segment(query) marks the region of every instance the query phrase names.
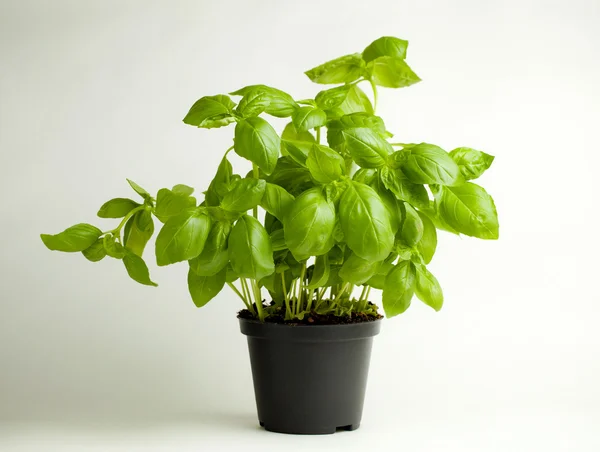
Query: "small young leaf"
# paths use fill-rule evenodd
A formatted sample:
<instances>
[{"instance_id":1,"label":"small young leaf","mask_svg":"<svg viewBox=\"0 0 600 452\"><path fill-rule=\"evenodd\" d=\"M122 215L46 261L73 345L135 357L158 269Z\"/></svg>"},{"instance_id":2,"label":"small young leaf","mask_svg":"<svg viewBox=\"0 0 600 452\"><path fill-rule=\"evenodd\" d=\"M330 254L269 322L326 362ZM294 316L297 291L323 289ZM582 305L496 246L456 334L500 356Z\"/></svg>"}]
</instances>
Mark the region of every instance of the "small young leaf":
<instances>
[{"instance_id":1,"label":"small young leaf","mask_svg":"<svg viewBox=\"0 0 600 452\"><path fill-rule=\"evenodd\" d=\"M228 240L232 227L231 223L220 221L215 221L212 226L201 254L196 258L189 260L189 266L195 273L201 276L212 276L219 272L226 267L229 261L228 246Z\"/></svg>"},{"instance_id":2,"label":"small young leaf","mask_svg":"<svg viewBox=\"0 0 600 452\"><path fill-rule=\"evenodd\" d=\"M294 161L302 166L306 167L306 160L310 151L315 143L314 141L281 140L281 152L283 156L288 156L294 160Z\"/></svg>"},{"instance_id":3,"label":"small young leaf","mask_svg":"<svg viewBox=\"0 0 600 452\"><path fill-rule=\"evenodd\" d=\"M298 105L290 95L278 89L264 85L250 85L229 94L233 95L246 96L249 92L259 93L263 93L268 101L264 111L273 116L282 118L291 116L298 107Z\"/></svg>"},{"instance_id":4,"label":"small young leaf","mask_svg":"<svg viewBox=\"0 0 600 452\"><path fill-rule=\"evenodd\" d=\"M424 227L422 220L417 211L409 204L405 202L400 203L401 215L401 222L397 236L403 244L409 247L414 247L421 239L423 235Z\"/></svg>"},{"instance_id":5,"label":"small young leaf","mask_svg":"<svg viewBox=\"0 0 600 452\"><path fill-rule=\"evenodd\" d=\"M129 184L134 191L138 194L144 198L144 200L150 199L151 197L150 193L133 181L129 179L126 179Z\"/></svg>"},{"instance_id":6,"label":"small young leaf","mask_svg":"<svg viewBox=\"0 0 600 452\"><path fill-rule=\"evenodd\" d=\"M217 95L203 97L194 103L190 110L183 120L184 123L203 128L213 128L225 126L235 121L232 111L235 104L227 95Z\"/></svg>"},{"instance_id":7,"label":"small young leaf","mask_svg":"<svg viewBox=\"0 0 600 452\"><path fill-rule=\"evenodd\" d=\"M382 300L383 306L385 313L388 318L401 314L407 310L410 305L415 289L415 270L413 264L409 261L401 261L390 271L385 280L383 291Z\"/></svg>"},{"instance_id":8,"label":"small young leaf","mask_svg":"<svg viewBox=\"0 0 600 452\"><path fill-rule=\"evenodd\" d=\"M406 160L401 166L402 171L410 181L419 184L459 185L464 182L458 166L448 153L439 147L431 144L423 143L410 147Z\"/></svg>"},{"instance_id":9,"label":"small young leaf","mask_svg":"<svg viewBox=\"0 0 600 452\"><path fill-rule=\"evenodd\" d=\"M327 253L333 245L333 233L335 225L335 209L333 204L326 199L321 188L314 188L304 192L296 198L284 220L285 239L289 249L298 261L302 261L311 256L317 256Z\"/></svg>"},{"instance_id":10,"label":"small young leaf","mask_svg":"<svg viewBox=\"0 0 600 452\"><path fill-rule=\"evenodd\" d=\"M202 252L210 229L211 222L210 218L203 209L190 209L183 212L176 216L169 219L163 226L156 239L156 256L158 265L163 266L195 258Z\"/></svg>"},{"instance_id":11,"label":"small young leaf","mask_svg":"<svg viewBox=\"0 0 600 452\"><path fill-rule=\"evenodd\" d=\"M116 259L123 259L126 254L126 250L120 242L118 242L116 237L112 234L104 235L103 241L103 245L107 255Z\"/></svg>"},{"instance_id":12,"label":"small young leaf","mask_svg":"<svg viewBox=\"0 0 600 452\"><path fill-rule=\"evenodd\" d=\"M381 180L387 189L388 189L399 199L408 202L414 206L420 208L425 207L429 205L429 196L423 184L416 184L408 180L400 169L393 169L387 166L381 168L379 172Z\"/></svg>"},{"instance_id":13,"label":"small young leaf","mask_svg":"<svg viewBox=\"0 0 600 452\"><path fill-rule=\"evenodd\" d=\"M384 56L379 57L372 61L367 65L367 70L370 75L371 80L377 85L392 88L398 88L410 86L421 81L421 80L413 71L403 59L396 57Z\"/></svg>"},{"instance_id":14,"label":"small young leaf","mask_svg":"<svg viewBox=\"0 0 600 452\"><path fill-rule=\"evenodd\" d=\"M436 311L438 311L442 308L443 302L443 293L440 284L433 274L423 265L416 265L416 281L415 292L418 298Z\"/></svg>"},{"instance_id":15,"label":"small young leaf","mask_svg":"<svg viewBox=\"0 0 600 452\"><path fill-rule=\"evenodd\" d=\"M42 234L40 236L47 249L65 252L78 252L83 251L91 246L99 238L102 233L101 230L89 224L82 223L69 227L64 231L56 235Z\"/></svg>"},{"instance_id":16,"label":"small young leaf","mask_svg":"<svg viewBox=\"0 0 600 452\"><path fill-rule=\"evenodd\" d=\"M417 248L423 259L426 264L430 263L434 255L437 245L437 233L435 225L427 215L422 212L418 212L420 218L423 224L423 234L421 240L417 243Z\"/></svg>"},{"instance_id":17,"label":"small young leaf","mask_svg":"<svg viewBox=\"0 0 600 452\"><path fill-rule=\"evenodd\" d=\"M158 191L156 201L156 207L154 213L159 220L164 223L173 217L185 210L196 206L196 199L186 194L177 193L169 189L163 188Z\"/></svg>"},{"instance_id":18,"label":"small young leaf","mask_svg":"<svg viewBox=\"0 0 600 452\"><path fill-rule=\"evenodd\" d=\"M225 195L230 189L230 185L232 184L233 172L231 163L228 161L226 156L224 156L219 165L216 173L210 184L208 189L205 193L205 201L207 206L218 206Z\"/></svg>"},{"instance_id":19,"label":"small young leaf","mask_svg":"<svg viewBox=\"0 0 600 452\"><path fill-rule=\"evenodd\" d=\"M316 141L314 137L311 132L307 131L298 131L292 122L289 122L285 127L283 131L281 136L282 142L285 140L297 141L314 142Z\"/></svg>"},{"instance_id":20,"label":"small young leaf","mask_svg":"<svg viewBox=\"0 0 600 452\"><path fill-rule=\"evenodd\" d=\"M360 54L350 54L327 62L310 70L305 72L311 81L321 84L333 84L350 83L360 78L363 74L365 64Z\"/></svg>"},{"instance_id":21,"label":"small young leaf","mask_svg":"<svg viewBox=\"0 0 600 452\"><path fill-rule=\"evenodd\" d=\"M236 182L230 192L226 194L221 203L221 207L226 210L232 212L245 212L253 208L259 204L265 192L266 183L263 179L245 178Z\"/></svg>"},{"instance_id":22,"label":"small young leaf","mask_svg":"<svg viewBox=\"0 0 600 452\"><path fill-rule=\"evenodd\" d=\"M85 258L92 262L97 262L103 259L107 254L104 248L103 244L103 240L99 238L89 247L82 251Z\"/></svg>"},{"instance_id":23,"label":"small young leaf","mask_svg":"<svg viewBox=\"0 0 600 452\"><path fill-rule=\"evenodd\" d=\"M188 186L183 184L177 184L172 188L172 192L173 192L179 195L184 195L191 196L194 192L194 188Z\"/></svg>"},{"instance_id":24,"label":"small young leaf","mask_svg":"<svg viewBox=\"0 0 600 452\"><path fill-rule=\"evenodd\" d=\"M318 182L325 184L338 180L345 172L345 161L339 154L332 149L326 146L314 144L309 153L306 164L314 179Z\"/></svg>"},{"instance_id":25,"label":"small young leaf","mask_svg":"<svg viewBox=\"0 0 600 452\"><path fill-rule=\"evenodd\" d=\"M315 98L316 103L319 108L326 110L332 109L340 106L346 99L353 85L343 85L337 87L322 91L317 94Z\"/></svg>"},{"instance_id":26,"label":"small young leaf","mask_svg":"<svg viewBox=\"0 0 600 452\"><path fill-rule=\"evenodd\" d=\"M221 270L219 273L211 276L201 276L197 274L191 269L188 270L188 289L194 303L197 307L203 307L219 293L225 285L227 273L226 269Z\"/></svg>"},{"instance_id":27,"label":"small young leaf","mask_svg":"<svg viewBox=\"0 0 600 452\"><path fill-rule=\"evenodd\" d=\"M256 117L240 120L236 125L235 132L234 150L237 154L249 160L258 165L261 170L268 175L272 173L276 166L280 148L280 138L270 124L262 118Z\"/></svg>"},{"instance_id":28,"label":"small young leaf","mask_svg":"<svg viewBox=\"0 0 600 452\"><path fill-rule=\"evenodd\" d=\"M322 109L305 106L297 109L292 116L292 120L293 124L298 131L302 132L319 127L321 127L325 125L327 121L327 115Z\"/></svg>"},{"instance_id":29,"label":"small young leaf","mask_svg":"<svg viewBox=\"0 0 600 452\"><path fill-rule=\"evenodd\" d=\"M270 237L272 248L274 252L278 251L287 250L287 246L285 242L285 238L283 229L277 229L270 233L269 237Z\"/></svg>"},{"instance_id":30,"label":"small young leaf","mask_svg":"<svg viewBox=\"0 0 600 452\"><path fill-rule=\"evenodd\" d=\"M306 286L310 289L314 289L324 287L329 279L330 275L330 264L328 254L323 254L315 258L315 262L310 283Z\"/></svg>"},{"instance_id":31,"label":"small young leaf","mask_svg":"<svg viewBox=\"0 0 600 452\"><path fill-rule=\"evenodd\" d=\"M285 156L278 159L276 167L272 174L266 178L267 182L280 186L290 193L291 195L296 196L315 185L311 175L308 169L300 165L289 156Z\"/></svg>"},{"instance_id":32,"label":"small young leaf","mask_svg":"<svg viewBox=\"0 0 600 452\"><path fill-rule=\"evenodd\" d=\"M484 239L498 239L499 235L499 227L497 213L492 197L481 187L473 183L468 182L463 185L452 187L442 187L441 194L438 195L439 203L438 208L442 219L457 231L466 235Z\"/></svg>"},{"instance_id":33,"label":"small young leaf","mask_svg":"<svg viewBox=\"0 0 600 452\"><path fill-rule=\"evenodd\" d=\"M360 112L366 113L371 115L374 114L374 108L369 98L363 90L357 85L351 85L344 101L337 107L327 110L328 117L332 119L340 117L344 115Z\"/></svg>"},{"instance_id":34,"label":"small young leaf","mask_svg":"<svg viewBox=\"0 0 600 452\"><path fill-rule=\"evenodd\" d=\"M123 262L129 276L135 281L141 284L145 285L154 286L154 287L158 286L155 282L151 281L148 268L146 264L143 259L139 256L130 251L125 253L123 258Z\"/></svg>"},{"instance_id":35,"label":"small young leaf","mask_svg":"<svg viewBox=\"0 0 600 452\"><path fill-rule=\"evenodd\" d=\"M282 221L294 202L295 198L284 189L284 188L274 184L267 183L265 189L263 197L260 204L267 212Z\"/></svg>"},{"instance_id":36,"label":"small young leaf","mask_svg":"<svg viewBox=\"0 0 600 452\"><path fill-rule=\"evenodd\" d=\"M408 45L408 41L393 37L382 37L372 42L369 46L367 46L362 54L363 59L367 63L379 57L386 56L405 59Z\"/></svg>"},{"instance_id":37,"label":"small young leaf","mask_svg":"<svg viewBox=\"0 0 600 452\"><path fill-rule=\"evenodd\" d=\"M143 210L134 214L127 222L124 229L123 240L123 245L129 250L141 257L147 243L153 234L154 232L154 225L151 213L149 210Z\"/></svg>"},{"instance_id":38,"label":"small young leaf","mask_svg":"<svg viewBox=\"0 0 600 452\"><path fill-rule=\"evenodd\" d=\"M271 102L267 93L259 88L256 88L246 93L241 100L236 110L239 115L245 118L257 116L264 111Z\"/></svg>"},{"instance_id":39,"label":"small young leaf","mask_svg":"<svg viewBox=\"0 0 600 452\"><path fill-rule=\"evenodd\" d=\"M109 201L108 201L102 205L97 214L98 217L103 218L120 218L124 217L132 210L140 205L140 204L130 199L126 198L115 198Z\"/></svg>"},{"instance_id":40,"label":"small young leaf","mask_svg":"<svg viewBox=\"0 0 600 452\"><path fill-rule=\"evenodd\" d=\"M465 147L463 147L452 150L449 154L452 159L456 162L463 176L467 180L471 180L479 177L490 167L494 160L494 156L485 153L477 150Z\"/></svg>"},{"instance_id":41,"label":"small young leaf","mask_svg":"<svg viewBox=\"0 0 600 452\"><path fill-rule=\"evenodd\" d=\"M258 220L253 217L244 214L236 223L231 232L228 243L229 253L229 257L234 271L239 277L252 278L257 280L269 275L275 271L272 248L269 236L267 232Z\"/></svg>"}]
</instances>

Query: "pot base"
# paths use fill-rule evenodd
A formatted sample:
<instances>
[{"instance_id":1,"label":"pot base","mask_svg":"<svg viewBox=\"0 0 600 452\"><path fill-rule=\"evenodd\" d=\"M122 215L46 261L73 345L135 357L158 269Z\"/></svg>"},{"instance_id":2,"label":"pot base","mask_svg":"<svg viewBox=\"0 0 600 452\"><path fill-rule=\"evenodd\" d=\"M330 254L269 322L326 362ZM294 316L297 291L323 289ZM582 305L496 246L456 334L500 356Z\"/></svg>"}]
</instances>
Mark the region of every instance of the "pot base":
<instances>
[{"instance_id":1,"label":"pot base","mask_svg":"<svg viewBox=\"0 0 600 452\"><path fill-rule=\"evenodd\" d=\"M266 430L271 432L289 434L312 435L320 435L333 434L339 431L353 431L359 428L360 424L355 424L344 426L329 428L320 427L316 427L312 428L305 426L299 431L296 429L292 430L288 428L272 428L259 421L260 426Z\"/></svg>"}]
</instances>

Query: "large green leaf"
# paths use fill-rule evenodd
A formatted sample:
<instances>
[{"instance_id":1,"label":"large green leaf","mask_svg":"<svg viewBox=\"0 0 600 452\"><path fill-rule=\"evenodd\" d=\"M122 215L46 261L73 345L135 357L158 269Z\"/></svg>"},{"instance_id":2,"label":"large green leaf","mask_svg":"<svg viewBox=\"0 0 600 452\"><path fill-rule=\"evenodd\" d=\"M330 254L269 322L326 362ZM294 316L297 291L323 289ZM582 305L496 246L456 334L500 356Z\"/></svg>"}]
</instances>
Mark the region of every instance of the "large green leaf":
<instances>
[{"instance_id":1,"label":"large green leaf","mask_svg":"<svg viewBox=\"0 0 600 452\"><path fill-rule=\"evenodd\" d=\"M335 224L335 209L333 203L327 200L321 188L314 188L306 191L296 198L284 220L285 239L288 247L298 261L304 260L311 256L317 256L327 253L333 245L333 235Z\"/></svg>"},{"instance_id":2,"label":"large green leaf","mask_svg":"<svg viewBox=\"0 0 600 452\"><path fill-rule=\"evenodd\" d=\"M449 154L452 159L456 162L463 176L467 180L471 180L479 177L490 167L494 160L494 156L485 153L477 150L465 147L463 147L452 150Z\"/></svg>"},{"instance_id":3,"label":"large green leaf","mask_svg":"<svg viewBox=\"0 0 600 452\"><path fill-rule=\"evenodd\" d=\"M171 218L164 224L157 237L156 242L156 251L157 265L162 266L192 259L199 255L203 250L211 225L211 219L203 209L190 209L183 212L176 216Z\"/></svg>"},{"instance_id":4,"label":"large green leaf","mask_svg":"<svg viewBox=\"0 0 600 452\"><path fill-rule=\"evenodd\" d=\"M484 239L498 239L499 235L499 226L496 208L492 197L481 187L473 183L468 182L463 185L452 187L442 187L441 193L438 196L438 207L440 215L444 221L457 231L466 235Z\"/></svg>"},{"instance_id":5,"label":"large green leaf","mask_svg":"<svg viewBox=\"0 0 600 452\"><path fill-rule=\"evenodd\" d=\"M228 243L229 253L229 257L234 271L239 277L256 279L257 280L269 275L275 271L272 248L268 233L258 220L253 217L244 214L236 223L230 234Z\"/></svg>"},{"instance_id":6,"label":"large green leaf","mask_svg":"<svg viewBox=\"0 0 600 452\"><path fill-rule=\"evenodd\" d=\"M194 303L197 307L202 307L215 297L222 289L226 281L226 269L223 269L215 275L207 276L202 276L197 274L190 268L188 272L188 289Z\"/></svg>"},{"instance_id":7,"label":"large green leaf","mask_svg":"<svg viewBox=\"0 0 600 452\"><path fill-rule=\"evenodd\" d=\"M392 88L398 88L410 86L421 81L421 80L408 65L403 58L388 56L383 56L375 59L367 64L367 71L370 75L371 80L377 85Z\"/></svg>"},{"instance_id":8,"label":"large green leaf","mask_svg":"<svg viewBox=\"0 0 600 452\"><path fill-rule=\"evenodd\" d=\"M307 168L300 165L289 156L285 156L278 159L276 167L272 174L266 178L267 182L283 187L287 191L294 196L296 196L315 185L309 170Z\"/></svg>"},{"instance_id":9,"label":"large green leaf","mask_svg":"<svg viewBox=\"0 0 600 452\"><path fill-rule=\"evenodd\" d=\"M383 306L385 313L388 318L401 314L407 310L410 305L415 289L415 269L413 264L409 261L401 261L389 272L385 280L382 297Z\"/></svg>"},{"instance_id":10,"label":"large green leaf","mask_svg":"<svg viewBox=\"0 0 600 452\"><path fill-rule=\"evenodd\" d=\"M126 198L115 198L108 201L101 206L97 214L101 218L121 218L126 216L129 212L135 208L140 206L140 204L130 199Z\"/></svg>"},{"instance_id":11,"label":"large green leaf","mask_svg":"<svg viewBox=\"0 0 600 452\"><path fill-rule=\"evenodd\" d=\"M435 225L427 215L419 211L418 213L423 225L423 232L421 240L417 243L417 248L423 259L426 264L430 263L434 255L437 245L437 233Z\"/></svg>"},{"instance_id":12,"label":"large green leaf","mask_svg":"<svg viewBox=\"0 0 600 452\"><path fill-rule=\"evenodd\" d=\"M156 206L154 212L157 218L163 223L182 212L182 211L196 206L196 199L186 193L179 191L176 192L165 188L158 190L156 201Z\"/></svg>"},{"instance_id":13,"label":"large green leaf","mask_svg":"<svg viewBox=\"0 0 600 452\"><path fill-rule=\"evenodd\" d=\"M310 283L306 286L310 289L314 289L318 288L325 287L329 279L331 266L330 265L328 254L323 254L315 258L315 262Z\"/></svg>"},{"instance_id":14,"label":"large green leaf","mask_svg":"<svg viewBox=\"0 0 600 452\"><path fill-rule=\"evenodd\" d=\"M235 134L234 149L237 154L245 158L258 165L263 172L267 174L271 174L276 166L280 148L280 139L276 132L268 122L261 118L257 117L252 117L238 122L235 129Z\"/></svg>"},{"instance_id":15,"label":"large green leaf","mask_svg":"<svg viewBox=\"0 0 600 452\"><path fill-rule=\"evenodd\" d=\"M324 110L332 109L340 106L346 99L351 89L355 85L343 85L337 87L321 91L316 95L315 100L318 107Z\"/></svg>"},{"instance_id":16,"label":"large green leaf","mask_svg":"<svg viewBox=\"0 0 600 452\"><path fill-rule=\"evenodd\" d=\"M381 37L374 41L368 46L365 49L362 54L363 59L367 63L377 58L384 56L395 57L405 59L408 45L408 41L393 37Z\"/></svg>"},{"instance_id":17,"label":"large green leaf","mask_svg":"<svg viewBox=\"0 0 600 452\"><path fill-rule=\"evenodd\" d=\"M103 232L101 230L89 224L82 223L70 227L60 233L55 235L41 234L41 238L46 247L51 250L66 252L78 252L83 251L93 245Z\"/></svg>"},{"instance_id":18,"label":"large green leaf","mask_svg":"<svg viewBox=\"0 0 600 452\"><path fill-rule=\"evenodd\" d=\"M327 115L323 110L309 106L303 106L296 110L292 117L293 124L298 131L302 132L319 127L321 127L325 125L327 121Z\"/></svg>"},{"instance_id":19,"label":"large green leaf","mask_svg":"<svg viewBox=\"0 0 600 452\"><path fill-rule=\"evenodd\" d=\"M259 88L255 88L246 93L241 100L236 110L239 115L245 118L257 116L264 111L270 105L270 100L267 93Z\"/></svg>"},{"instance_id":20,"label":"large green leaf","mask_svg":"<svg viewBox=\"0 0 600 452\"><path fill-rule=\"evenodd\" d=\"M141 210L133 215L127 222L124 229L123 240L123 245L129 250L141 257L146 245L154 232L154 224L150 210Z\"/></svg>"},{"instance_id":21,"label":"large green leaf","mask_svg":"<svg viewBox=\"0 0 600 452\"><path fill-rule=\"evenodd\" d=\"M292 122L289 122L285 127L282 133L281 137L282 141L282 146L284 140L300 141L311 142L316 142L315 138L310 131L298 131Z\"/></svg>"},{"instance_id":22,"label":"large green leaf","mask_svg":"<svg viewBox=\"0 0 600 452\"><path fill-rule=\"evenodd\" d=\"M232 212L245 212L257 206L261 201L265 192L266 184L265 180L247 177L236 182L230 192L225 195L221 203L221 207L226 210Z\"/></svg>"},{"instance_id":23,"label":"large green leaf","mask_svg":"<svg viewBox=\"0 0 600 452\"><path fill-rule=\"evenodd\" d=\"M265 112L273 116L282 118L291 116L298 107L298 105L290 95L278 89L264 85L250 85L229 94L234 95L245 96L251 93L262 93L269 104L265 106Z\"/></svg>"},{"instance_id":24,"label":"large green leaf","mask_svg":"<svg viewBox=\"0 0 600 452\"><path fill-rule=\"evenodd\" d=\"M351 54L334 59L305 72L311 81L321 84L333 84L350 83L360 78L363 74L365 64L360 54Z\"/></svg>"},{"instance_id":25,"label":"large green leaf","mask_svg":"<svg viewBox=\"0 0 600 452\"><path fill-rule=\"evenodd\" d=\"M339 276L345 281L351 282L352 284L359 285L364 283L374 276L382 262L362 259L355 254L352 254L349 258L345 260L339 272Z\"/></svg>"},{"instance_id":26,"label":"large green leaf","mask_svg":"<svg viewBox=\"0 0 600 452\"><path fill-rule=\"evenodd\" d=\"M417 211L408 203L403 202L400 203L401 215L401 221L397 236L403 244L409 247L415 246L421 239L423 235L424 229L423 221Z\"/></svg>"},{"instance_id":27,"label":"large green leaf","mask_svg":"<svg viewBox=\"0 0 600 452\"><path fill-rule=\"evenodd\" d=\"M419 184L457 185L464 182L458 166L448 153L439 147L431 144L422 143L409 148L407 156L401 167L402 171L410 181Z\"/></svg>"},{"instance_id":28,"label":"large green leaf","mask_svg":"<svg viewBox=\"0 0 600 452\"><path fill-rule=\"evenodd\" d=\"M306 164L314 179L318 182L325 184L338 180L345 172L345 161L339 154L329 147L321 145L313 144L312 148L309 153L306 162Z\"/></svg>"},{"instance_id":29,"label":"large green leaf","mask_svg":"<svg viewBox=\"0 0 600 452\"><path fill-rule=\"evenodd\" d=\"M184 123L203 128L213 128L225 126L235 121L232 111L235 104L227 95L217 95L203 97L194 103L190 110L183 120Z\"/></svg>"},{"instance_id":30,"label":"large green leaf","mask_svg":"<svg viewBox=\"0 0 600 452\"><path fill-rule=\"evenodd\" d=\"M374 168L385 166L388 157L393 151L391 145L378 133L371 128L361 127L342 130L342 133L345 140L345 146L355 162L361 167Z\"/></svg>"},{"instance_id":31,"label":"large green leaf","mask_svg":"<svg viewBox=\"0 0 600 452\"><path fill-rule=\"evenodd\" d=\"M226 267L229 261L228 246L228 240L232 227L231 223L220 221L215 221L212 225L201 254L195 258L189 261L190 268L197 274L201 276L212 276L219 272Z\"/></svg>"},{"instance_id":32,"label":"large green leaf","mask_svg":"<svg viewBox=\"0 0 600 452\"><path fill-rule=\"evenodd\" d=\"M103 259L107 254L105 249L103 245L103 239L99 238L94 243L84 250L82 252L85 258L92 262L97 262Z\"/></svg>"},{"instance_id":33,"label":"large green leaf","mask_svg":"<svg viewBox=\"0 0 600 452\"><path fill-rule=\"evenodd\" d=\"M443 293L440 284L433 274L423 265L416 265L416 279L415 292L418 298L426 304L438 312L442 308L443 302Z\"/></svg>"},{"instance_id":34,"label":"large green leaf","mask_svg":"<svg viewBox=\"0 0 600 452\"><path fill-rule=\"evenodd\" d=\"M364 184L352 180L339 201L339 221L347 244L354 253L365 260L374 261L380 261L386 258L391 251L394 241L394 235L391 225L388 211L375 190Z\"/></svg>"}]
</instances>

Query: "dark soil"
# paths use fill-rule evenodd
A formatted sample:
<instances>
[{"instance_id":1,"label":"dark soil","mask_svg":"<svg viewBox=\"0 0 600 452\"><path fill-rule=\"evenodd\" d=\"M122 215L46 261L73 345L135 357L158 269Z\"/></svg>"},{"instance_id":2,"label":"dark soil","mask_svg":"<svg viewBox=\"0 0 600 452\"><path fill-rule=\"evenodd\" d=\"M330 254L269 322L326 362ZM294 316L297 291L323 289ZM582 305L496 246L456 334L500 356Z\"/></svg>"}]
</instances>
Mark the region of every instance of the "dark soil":
<instances>
[{"instance_id":1,"label":"dark soil","mask_svg":"<svg viewBox=\"0 0 600 452\"><path fill-rule=\"evenodd\" d=\"M305 315L302 320L297 319L289 320L285 320L285 308L276 309L273 313L273 306L266 306L264 308L272 312L265 320L266 323L272 323L294 325L324 325L353 324L374 321L384 318L379 314L353 313L349 315L339 316L331 314L319 314L313 311L309 315ZM250 320L258 320L256 316L247 309L244 309L238 312L238 318Z\"/></svg>"}]
</instances>

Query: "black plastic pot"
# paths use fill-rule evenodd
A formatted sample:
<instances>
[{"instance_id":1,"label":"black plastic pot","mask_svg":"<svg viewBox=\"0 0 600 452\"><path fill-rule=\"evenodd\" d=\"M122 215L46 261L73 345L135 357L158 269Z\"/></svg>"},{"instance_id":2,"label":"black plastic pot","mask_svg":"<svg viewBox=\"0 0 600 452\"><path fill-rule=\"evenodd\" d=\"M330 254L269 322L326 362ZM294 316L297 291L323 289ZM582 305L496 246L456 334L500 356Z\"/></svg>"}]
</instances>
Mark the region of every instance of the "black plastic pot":
<instances>
[{"instance_id":1,"label":"black plastic pot","mask_svg":"<svg viewBox=\"0 0 600 452\"><path fill-rule=\"evenodd\" d=\"M330 434L339 429L354 430L360 427L373 338L380 330L382 320L344 325L310 325L294 326L260 322L252 320L240 319L241 332L247 336L252 370L259 422L266 430L283 433L300 434Z\"/></svg>"}]
</instances>

